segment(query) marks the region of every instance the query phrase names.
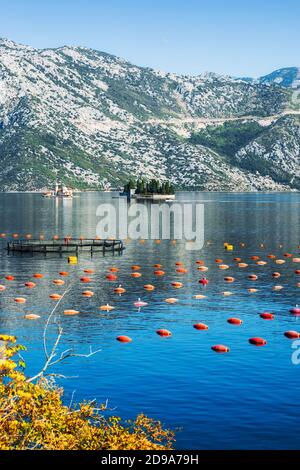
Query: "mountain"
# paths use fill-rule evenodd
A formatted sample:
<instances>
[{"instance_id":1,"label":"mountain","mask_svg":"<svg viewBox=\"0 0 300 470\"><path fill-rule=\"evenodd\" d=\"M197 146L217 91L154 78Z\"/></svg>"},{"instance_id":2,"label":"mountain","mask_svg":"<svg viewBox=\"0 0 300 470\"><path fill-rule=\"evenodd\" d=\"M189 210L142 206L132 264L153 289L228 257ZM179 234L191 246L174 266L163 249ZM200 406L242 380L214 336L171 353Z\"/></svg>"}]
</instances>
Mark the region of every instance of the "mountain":
<instances>
[{"instance_id":1,"label":"mountain","mask_svg":"<svg viewBox=\"0 0 300 470\"><path fill-rule=\"evenodd\" d=\"M155 177L164 180L168 179L179 188L210 190L286 190L300 188L299 171L299 107L293 98L292 90L282 86L251 82L209 73L196 76L183 76L136 66L120 58L87 48L66 46L56 49L39 50L2 39L0 45L0 190L29 190L44 189L52 185L56 178L75 188L99 189L120 186L131 176Z\"/></svg>"},{"instance_id":2,"label":"mountain","mask_svg":"<svg viewBox=\"0 0 300 470\"><path fill-rule=\"evenodd\" d=\"M277 70L272 73L262 77L259 80L260 83L265 84L278 85L283 87L294 88L300 88L300 68L294 67L284 68Z\"/></svg>"}]
</instances>

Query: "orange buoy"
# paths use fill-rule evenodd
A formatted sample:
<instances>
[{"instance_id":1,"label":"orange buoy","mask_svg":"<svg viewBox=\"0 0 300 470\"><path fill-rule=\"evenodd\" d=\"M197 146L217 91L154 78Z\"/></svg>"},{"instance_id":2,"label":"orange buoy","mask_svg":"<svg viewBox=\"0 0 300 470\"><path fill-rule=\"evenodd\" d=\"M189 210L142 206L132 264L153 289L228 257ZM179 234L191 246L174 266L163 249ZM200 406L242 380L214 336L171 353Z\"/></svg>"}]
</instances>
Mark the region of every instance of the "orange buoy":
<instances>
[{"instance_id":1,"label":"orange buoy","mask_svg":"<svg viewBox=\"0 0 300 470\"><path fill-rule=\"evenodd\" d=\"M5 238L6 236L6 234L5 233L1 233L0 236L1 238Z\"/></svg>"},{"instance_id":2,"label":"orange buoy","mask_svg":"<svg viewBox=\"0 0 300 470\"><path fill-rule=\"evenodd\" d=\"M212 346L211 348L214 352L221 353L227 353L231 350L226 346L222 345L214 345L216 346Z\"/></svg>"},{"instance_id":3,"label":"orange buoy","mask_svg":"<svg viewBox=\"0 0 300 470\"><path fill-rule=\"evenodd\" d=\"M241 262L241 258L237 257L235 257L234 260L236 262Z\"/></svg>"},{"instance_id":4,"label":"orange buoy","mask_svg":"<svg viewBox=\"0 0 300 470\"><path fill-rule=\"evenodd\" d=\"M183 286L184 285L180 282L175 282L177 281L171 283L172 287L177 288L182 288Z\"/></svg>"},{"instance_id":5,"label":"orange buoy","mask_svg":"<svg viewBox=\"0 0 300 470\"><path fill-rule=\"evenodd\" d=\"M96 272L92 269L86 269L85 268L84 273L89 274L93 274Z\"/></svg>"},{"instance_id":6,"label":"orange buoy","mask_svg":"<svg viewBox=\"0 0 300 470\"><path fill-rule=\"evenodd\" d=\"M27 288L35 288L36 286L37 285L33 282L26 282L25 285Z\"/></svg>"},{"instance_id":7,"label":"orange buoy","mask_svg":"<svg viewBox=\"0 0 300 470\"><path fill-rule=\"evenodd\" d=\"M32 314L28 314L24 316L25 319L30 320L36 320L42 317L38 316L40 315Z\"/></svg>"},{"instance_id":8,"label":"orange buoy","mask_svg":"<svg viewBox=\"0 0 300 470\"><path fill-rule=\"evenodd\" d=\"M292 254L288 253L284 253L283 256L287 258L291 258L294 256Z\"/></svg>"},{"instance_id":9,"label":"orange buoy","mask_svg":"<svg viewBox=\"0 0 300 470\"><path fill-rule=\"evenodd\" d=\"M115 273L119 272L119 269L115 267L111 267L109 270L110 272Z\"/></svg>"},{"instance_id":10,"label":"orange buoy","mask_svg":"<svg viewBox=\"0 0 300 470\"><path fill-rule=\"evenodd\" d=\"M146 284L145 286L144 284L144 289L150 291L156 290L155 289L155 287L154 286L150 284Z\"/></svg>"},{"instance_id":11,"label":"orange buoy","mask_svg":"<svg viewBox=\"0 0 300 470\"><path fill-rule=\"evenodd\" d=\"M107 280L111 281L115 281L119 278L114 274L108 274L106 277Z\"/></svg>"},{"instance_id":12,"label":"orange buoy","mask_svg":"<svg viewBox=\"0 0 300 470\"><path fill-rule=\"evenodd\" d=\"M11 236L15 239L19 238L19 234L15 233Z\"/></svg>"},{"instance_id":13,"label":"orange buoy","mask_svg":"<svg viewBox=\"0 0 300 470\"><path fill-rule=\"evenodd\" d=\"M284 333L285 336L290 339L296 339L300 338L300 333L296 332L298 331L294 331L290 330L292 331L288 331Z\"/></svg>"},{"instance_id":14,"label":"orange buoy","mask_svg":"<svg viewBox=\"0 0 300 470\"><path fill-rule=\"evenodd\" d=\"M272 254L270 254L266 256L268 257L266 258L272 259L276 259L276 256Z\"/></svg>"},{"instance_id":15,"label":"orange buoy","mask_svg":"<svg viewBox=\"0 0 300 470\"><path fill-rule=\"evenodd\" d=\"M119 336L115 339L118 341L122 343L128 343L132 342L132 339L130 337L126 336Z\"/></svg>"},{"instance_id":16,"label":"orange buoy","mask_svg":"<svg viewBox=\"0 0 300 470\"><path fill-rule=\"evenodd\" d=\"M32 237L32 235L30 234L26 234L25 237L27 239L31 239Z\"/></svg>"},{"instance_id":17,"label":"orange buoy","mask_svg":"<svg viewBox=\"0 0 300 470\"><path fill-rule=\"evenodd\" d=\"M0 285L0 292L4 291L5 289L6 291L6 287L2 285Z\"/></svg>"},{"instance_id":18,"label":"orange buoy","mask_svg":"<svg viewBox=\"0 0 300 470\"><path fill-rule=\"evenodd\" d=\"M160 329L156 331L157 334L162 337L168 337L172 336L172 333L168 330L164 329Z\"/></svg>"},{"instance_id":19,"label":"orange buoy","mask_svg":"<svg viewBox=\"0 0 300 470\"><path fill-rule=\"evenodd\" d=\"M229 266L225 264L221 264L217 267L222 270L226 270L229 269Z\"/></svg>"},{"instance_id":20,"label":"orange buoy","mask_svg":"<svg viewBox=\"0 0 300 470\"><path fill-rule=\"evenodd\" d=\"M281 276L282 275L278 272L273 272L272 275L273 278L280 278Z\"/></svg>"},{"instance_id":21,"label":"orange buoy","mask_svg":"<svg viewBox=\"0 0 300 470\"><path fill-rule=\"evenodd\" d=\"M175 265L177 266L181 266L184 264L181 262L175 262Z\"/></svg>"},{"instance_id":22,"label":"orange buoy","mask_svg":"<svg viewBox=\"0 0 300 470\"><path fill-rule=\"evenodd\" d=\"M202 323L196 323L198 324L194 324L193 327L194 329L199 330L208 330L209 328L206 324Z\"/></svg>"},{"instance_id":23,"label":"orange buoy","mask_svg":"<svg viewBox=\"0 0 300 470\"><path fill-rule=\"evenodd\" d=\"M230 318L226 321L230 324L235 325L242 325L243 321L241 319L237 318Z\"/></svg>"},{"instance_id":24,"label":"orange buoy","mask_svg":"<svg viewBox=\"0 0 300 470\"><path fill-rule=\"evenodd\" d=\"M163 268L162 267L162 265L160 264L156 264L155 263L154 268L159 269Z\"/></svg>"},{"instance_id":25,"label":"orange buoy","mask_svg":"<svg viewBox=\"0 0 300 470\"><path fill-rule=\"evenodd\" d=\"M126 292L125 288L123 288L120 284L118 287L114 289L114 292L120 295Z\"/></svg>"},{"instance_id":26,"label":"orange buoy","mask_svg":"<svg viewBox=\"0 0 300 470\"><path fill-rule=\"evenodd\" d=\"M295 274L298 275L300 275L300 270L295 270Z\"/></svg>"},{"instance_id":27,"label":"orange buoy","mask_svg":"<svg viewBox=\"0 0 300 470\"><path fill-rule=\"evenodd\" d=\"M162 276L166 274L165 273L163 270L156 270L155 272L154 270L154 275L158 276Z\"/></svg>"},{"instance_id":28,"label":"orange buoy","mask_svg":"<svg viewBox=\"0 0 300 470\"><path fill-rule=\"evenodd\" d=\"M87 277L83 277L79 280L83 283L90 283L91 282L91 278Z\"/></svg>"},{"instance_id":29,"label":"orange buoy","mask_svg":"<svg viewBox=\"0 0 300 470\"><path fill-rule=\"evenodd\" d=\"M45 275L38 273L36 273L32 276L37 279L42 279L44 276Z\"/></svg>"},{"instance_id":30,"label":"orange buoy","mask_svg":"<svg viewBox=\"0 0 300 470\"><path fill-rule=\"evenodd\" d=\"M180 274L184 274L188 273L188 270L182 267L178 267L180 268L176 269L176 272Z\"/></svg>"},{"instance_id":31,"label":"orange buoy","mask_svg":"<svg viewBox=\"0 0 300 470\"><path fill-rule=\"evenodd\" d=\"M14 281L15 279L15 277L11 275L8 275L4 278L8 281Z\"/></svg>"},{"instance_id":32,"label":"orange buoy","mask_svg":"<svg viewBox=\"0 0 300 470\"><path fill-rule=\"evenodd\" d=\"M246 263L238 263L238 267L241 268L247 268L248 266L248 264Z\"/></svg>"},{"instance_id":33,"label":"orange buoy","mask_svg":"<svg viewBox=\"0 0 300 470\"><path fill-rule=\"evenodd\" d=\"M258 289L250 288L248 289L248 293L254 293L258 292Z\"/></svg>"},{"instance_id":34,"label":"orange buoy","mask_svg":"<svg viewBox=\"0 0 300 470\"><path fill-rule=\"evenodd\" d=\"M61 299L62 297L61 295L57 294L51 294L49 297L53 300L55 300L56 301Z\"/></svg>"},{"instance_id":35,"label":"orange buoy","mask_svg":"<svg viewBox=\"0 0 300 470\"><path fill-rule=\"evenodd\" d=\"M138 265L134 265L130 268L134 271L138 271L141 270L141 267Z\"/></svg>"},{"instance_id":36,"label":"orange buoy","mask_svg":"<svg viewBox=\"0 0 300 470\"><path fill-rule=\"evenodd\" d=\"M216 260L215 258L215 262L218 263L216 264L223 263L223 260L218 258Z\"/></svg>"},{"instance_id":37,"label":"orange buoy","mask_svg":"<svg viewBox=\"0 0 300 470\"><path fill-rule=\"evenodd\" d=\"M274 320L275 317L274 314L267 312L265 312L261 314L260 313L260 317L265 320Z\"/></svg>"},{"instance_id":38,"label":"orange buoy","mask_svg":"<svg viewBox=\"0 0 300 470\"><path fill-rule=\"evenodd\" d=\"M256 261L257 261L261 258L258 256L251 256L251 258L249 259Z\"/></svg>"},{"instance_id":39,"label":"orange buoy","mask_svg":"<svg viewBox=\"0 0 300 470\"><path fill-rule=\"evenodd\" d=\"M249 343L256 346L263 346L267 344L267 341L265 339L258 337L254 337L249 339Z\"/></svg>"},{"instance_id":40,"label":"orange buoy","mask_svg":"<svg viewBox=\"0 0 300 470\"><path fill-rule=\"evenodd\" d=\"M204 265L205 264L204 261L200 260L197 260L196 263L198 265Z\"/></svg>"},{"instance_id":41,"label":"orange buoy","mask_svg":"<svg viewBox=\"0 0 300 470\"><path fill-rule=\"evenodd\" d=\"M197 269L202 272L204 272L208 271L208 267L204 266L199 266Z\"/></svg>"},{"instance_id":42,"label":"orange buoy","mask_svg":"<svg viewBox=\"0 0 300 470\"><path fill-rule=\"evenodd\" d=\"M235 278L228 276L229 277L225 277L224 280L226 282L231 283L235 281Z\"/></svg>"},{"instance_id":43,"label":"orange buoy","mask_svg":"<svg viewBox=\"0 0 300 470\"><path fill-rule=\"evenodd\" d=\"M107 311L107 312L111 311L115 309L114 307L109 305L110 304L104 305L98 308L102 311Z\"/></svg>"},{"instance_id":44,"label":"orange buoy","mask_svg":"<svg viewBox=\"0 0 300 470\"><path fill-rule=\"evenodd\" d=\"M21 297L18 297L13 300L17 303L23 304L26 303L26 299Z\"/></svg>"},{"instance_id":45,"label":"orange buoy","mask_svg":"<svg viewBox=\"0 0 300 470\"><path fill-rule=\"evenodd\" d=\"M68 276L69 274L69 273L65 271L63 271L59 272L59 275L62 276Z\"/></svg>"},{"instance_id":46,"label":"orange buoy","mask_svg":"<svg viewBox=\"0 0 300 470\"><path fill-rule=\"evenodd\" d=\"M56 279L52 281L53 283L53 284L61 286L65 284L65 283L66 282L61 279Z\"/></svg>"},{"instance_id":47,"label":"orange buoy","mask_svg":"<svg viewBox=\"0 0 300 470\"><path fill-rule=\"evenodd\" d=\"M280 290L284 289L284 287L280 285L276 285L274 286L273 286L272 290L276 291L280 291Z\"/></svg>"},{"instance_id":48,"label":"orange buoy","mask_svg":"<svg viewBox=\"0 0 300 470\"><path fill-rule=\"evenodd\" d=\"M64 310L64 315L71 316L78 315L80 312L76 310L68 309L70 310Z\"/></svg>"},{"instance_id":49,"label":"orange buoy","mask_svg":"<svg viewBox=\"0 0 300 470\"><path fill-rule=\"evenodd\" d=\"M169 298L165 299L165 302L169 304L174 304L178 302L178 299L174 298Z\"/></svg>"},{"instance_id":50,"label":"orange buoy","mask_svg":"<svg viewBox=\"0 0 300 470\"><path fill-rule=\"evenodd\" d=\"M82 294L84 297L88 297L89 298L94 296L94 293L92 291L88 290L86 292L85 290Z\"/></svg>"},{"instance_id":51,"label":"orange buoy","mask_svg":"<svg viewBox=\"0 0 300 470\"><path fill-rule=\"evenodd\" d=\"M249 280L256 281L258 278L258 276L253 274L251 275L249 275L248 278Z\"/></svg>"},{"instance_id":52,"label":"orange buoy","mask_svg":"<svg viewBox=\"0 0 300 470\"><path fill-rule=\"evenodd\" d=\"M141 273L137 272L133 272L132 274L131 272L131 277L135 278L139 278L143 275Z\"/></svg>"}]
</instances>

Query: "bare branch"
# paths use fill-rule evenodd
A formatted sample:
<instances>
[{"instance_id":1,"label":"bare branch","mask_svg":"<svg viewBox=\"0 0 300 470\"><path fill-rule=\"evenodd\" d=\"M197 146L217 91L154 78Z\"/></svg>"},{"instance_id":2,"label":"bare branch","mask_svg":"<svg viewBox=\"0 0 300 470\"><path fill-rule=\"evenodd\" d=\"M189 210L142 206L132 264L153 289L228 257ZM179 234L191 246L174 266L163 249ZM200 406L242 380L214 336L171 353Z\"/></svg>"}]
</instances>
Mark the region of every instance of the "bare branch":
<instances>
[{"instance_id":1,"label":"bare branch","mask_svg":"<svg viewBox=\"0 0 300 470\"><path fill-rule=\"evenodd\" d=\"M60 318L58 316L58 321L56 320L57 323L58 333L55 341L50 352L48 351L47 344L47 334L50 322L60 303L65 296L71 289L71 284L68 289L64 292L62 296L53 309L48 317L44 330L43 335L43 342L46 361L43 367L40 372L33 377L28 379L27 382L30 383L45 375L48 368L53 366L71 357L79 357L88 358L93 356L101 351L100 349L93 351L90 345L90 352L87 354L78 354L73 352L73 349L69 349L62 352L60 356L56 360L57 354L56 352L58 347L63 333L63 329L59 323ZM59 374L46 374L48 376L54 376L62 378L67 378L66 376Z\"/></svg>"}]
</instances>

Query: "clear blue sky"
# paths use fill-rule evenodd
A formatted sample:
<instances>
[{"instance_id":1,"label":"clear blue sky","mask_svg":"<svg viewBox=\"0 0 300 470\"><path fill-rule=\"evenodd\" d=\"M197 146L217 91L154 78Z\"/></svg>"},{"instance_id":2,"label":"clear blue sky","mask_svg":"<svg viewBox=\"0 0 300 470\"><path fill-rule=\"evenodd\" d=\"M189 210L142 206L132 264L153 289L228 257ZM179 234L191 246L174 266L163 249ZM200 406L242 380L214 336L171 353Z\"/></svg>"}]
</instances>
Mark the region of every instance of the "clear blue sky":
<instances>
[{"instance_id":1,"label":"clear blue sky","mask_svg":"<svg viewBox=\"0 0 300 470\"><path fill-rule=\"evenodd\" d=\"M118 55L138 65L148 66L177 73L196 74L206 71L210 71L238 76L259 76L285 66L300 66L299 38L300 0L222 0L104 0L0 0L0 36L40 48L66 45L82 45Z\"/></svg>"}]
</instances>

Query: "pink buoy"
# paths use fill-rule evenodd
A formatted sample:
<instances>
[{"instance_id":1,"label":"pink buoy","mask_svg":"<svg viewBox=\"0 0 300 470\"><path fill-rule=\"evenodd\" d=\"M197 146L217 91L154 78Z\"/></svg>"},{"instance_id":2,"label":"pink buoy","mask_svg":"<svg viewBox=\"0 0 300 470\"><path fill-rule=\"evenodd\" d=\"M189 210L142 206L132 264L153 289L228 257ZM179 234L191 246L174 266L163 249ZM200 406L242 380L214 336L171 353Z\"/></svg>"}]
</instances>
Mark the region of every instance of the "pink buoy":
<instances>
[{"instance_id":1,"label":"pink buoy","mask_svg":"<svg viewBox=\"0 0 300 470\"><path fill-rule=\"evenodd\" d=\"M300 315L300 308L297 306L295 307L291 309L290 308L290 313L297 315Z\"/></svg>"},{"instance_id":2,"label":"pink buoy","mask_svg":"<svg viewBox=\"0 0 300 470\"><path fill-rule=\"evenodd\" d=\"M134 306L139 308L142 307L146 306L149 304L143 301L142 302L140 298L139 297L138 301L134 302Z\"/></svg>"}]
</instances>

